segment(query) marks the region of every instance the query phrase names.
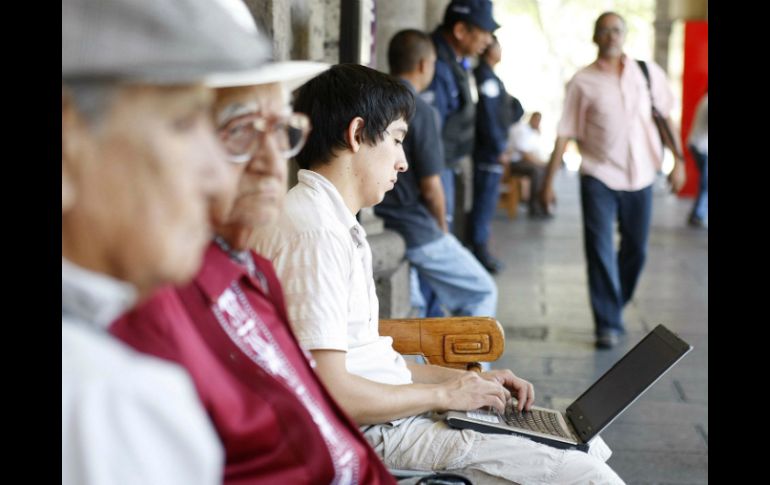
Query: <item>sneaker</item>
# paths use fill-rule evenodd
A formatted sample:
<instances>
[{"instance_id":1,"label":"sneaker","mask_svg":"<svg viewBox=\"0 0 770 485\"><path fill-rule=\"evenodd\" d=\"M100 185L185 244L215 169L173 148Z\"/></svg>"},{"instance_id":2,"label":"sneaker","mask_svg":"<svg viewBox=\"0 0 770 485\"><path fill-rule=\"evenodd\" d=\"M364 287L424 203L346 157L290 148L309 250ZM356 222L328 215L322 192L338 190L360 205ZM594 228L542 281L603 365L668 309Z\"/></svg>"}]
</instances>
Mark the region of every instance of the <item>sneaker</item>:
<instances>
[{"instance_id":1,"label":"sneaker","mask_svg":"<svg viewBox=\"0 0 770 485\"><path fill-rule=\"evenodd\" d=\"M505 265L499 260L491 255L488 251L485 246L481 246L474 249L474 254L477 259L487 271L491 274L495 274L504 269Z\"/></svg>"},{"instance_id":2,"label":"sneaker","mask_svg":"<svg viewBox=\"0 0 770 485\"><path fill-rule=\"evenodd\" d=\"M704 219L694 216L693 216L688 219L688 223L691 227L702 228L708 228L708 224L707 223Z\"/></svg>"},{"instance_id":3,"label":"sneaker","mask_svg":"<svg viewBox=\"0 0 770 485\"><path fill-rule=\"evenodd\" d=\"M540 219L548 219L553 217L553 213L546 207L539 203L537 204L530 204L528 212L529 218Z\"/></svg>"},{"instance_id":4,"label":"sneaker","mask_svg":"<svg viewBox=\"0 0 770 485\"><path fill-rule=\"evenodd\" d=\"M611 333L598 336L595 344L597 349L607 350L612 348L619 344L619 337L612 333Z\"/></svg>"}]
</instances>

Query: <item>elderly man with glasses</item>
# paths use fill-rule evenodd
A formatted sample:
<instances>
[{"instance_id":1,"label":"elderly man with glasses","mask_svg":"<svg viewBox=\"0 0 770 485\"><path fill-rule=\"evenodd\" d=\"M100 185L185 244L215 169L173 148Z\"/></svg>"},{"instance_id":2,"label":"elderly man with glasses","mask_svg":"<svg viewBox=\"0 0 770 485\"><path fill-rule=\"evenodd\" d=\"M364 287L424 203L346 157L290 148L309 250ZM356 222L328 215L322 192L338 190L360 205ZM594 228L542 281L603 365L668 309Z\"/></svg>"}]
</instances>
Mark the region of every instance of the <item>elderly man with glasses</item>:
<instances>
[{"instance_id":1,"label":"elderly man with glasses","mask_svg":"<svg viewBox=\"0 0 770 485\"><path fill-rule=\"evenodd\" d=\"M295 61L272 64L243 76L214 76L207 81L210 86L243 86L218 90L214 107L214 119L233 172L238 176L237 193L233 200L221 201L212 217L216 235L206 251L202 268L189 285L162 290L146 303L113 324L111 332L134 348L183 365L189 372L222 442L226 451L224 483L388 484L394 481L355 426L332 399L314 372L311 358L301 350L288 324L282 290L270 262L251 250L254 237L278 220L287 183L287 159L301 150L311 126L306 115L291 112L287 97L291 88L326 68L323 64Z\"/></svg>"}]
</instances>

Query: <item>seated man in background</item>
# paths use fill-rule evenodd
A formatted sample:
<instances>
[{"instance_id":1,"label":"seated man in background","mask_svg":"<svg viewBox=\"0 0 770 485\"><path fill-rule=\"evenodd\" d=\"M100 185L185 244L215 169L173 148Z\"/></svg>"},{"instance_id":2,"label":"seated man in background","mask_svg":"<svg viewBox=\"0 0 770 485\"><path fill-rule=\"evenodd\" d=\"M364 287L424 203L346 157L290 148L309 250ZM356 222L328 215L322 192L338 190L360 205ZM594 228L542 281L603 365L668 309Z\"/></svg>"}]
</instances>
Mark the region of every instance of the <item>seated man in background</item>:
<instances>
[{"instance_id":1,"label":"seated man in background","mask_svg":"<svg viewBox=\"0 0 770 485\"><path fill-rule=\"evenodd\" d=\"M283 218L273 230L260 235L256 244L258 252L270 256L286 290L286 301L291 324L301 345L310 351L316 362L316 372L338 402L359 425L367 425L363 434L389 467L426 470L458 470L480 483L515 481L523 483L623 483L604 462L587 453L554 449L514 435L496 435L451 429L435 411L476 409L488 405L502 411L512 392L516 394L519 410L530 409L534 400L533 386L508 370L494 370L480 374L406 362L392 347L392 338L379 335L378 302L374 287L371 250L363 228L354 216L362 208L377 204L396 183L397 174L408 169L402 145L413 110L413 94L397 79L364 66L347 64L334 66L298 89L294 110L308 115L314 128L296 159L300 167L297 185L288 193Z\"/></svg>"},{"instance_id":2,"label":"seated man in background","mask_svg":"<svg viewBox=\"0 0 770 485\"><path fill-rule=\"evenodd\" d=\"M221 482L222 447L196 396L188 376L180 367L133 351L109 335L105 329L112 320L162 283L187 281L197 270L209 235L208 215L210 201L233 190L233 183L208 115L212 92L199 83L214 71L256 68L270 53L261 41L243 32L229 15L205 0L62 0L62 484L213 484Z\"/></svg>"},{"instance_id":3,"label":"seated man in background","mask_svg":"<svg viewBox=\"0 0 770 485\"><path fill-rule=\"evenodd\" d=\"M442 305L454 315L495 316L497 303L497 288L495 282L471 253L449 232L445 214L444 192L440 176L444 166L443 148L436 110L416 95L430 84L433 77L436 55L432 40L428 34L412 29L400 31L391 39L388 56L391 72L413 93L415 101L415 114L409 125L409 130L404 139L403 147L410 170L400 174L393 190L386 194L383 201L374 208L376 214L383 218L386 227L396 230L404 239L407 247L406 256L412 267L429 285ZM417 282L413 277L411 290L413 305L421 310L420 317L424 317L426 304Z\"/></svg>"},{"instance_id":4,"label":"seated man in background","mask_svg":"<svg viewBox=\"0 0 770 485\"><path fill-rule=\"evenodd\" d=\"M540 153L540 124L542 116L540 112L532 112L527 123L521 121L513 125L510 131L510 158L509 173L513 175L522 175L530 178L529 217L546 218L552 216L547 206L543 204L538 195L542 189L548 160L544 160Z\"/></svg>"},{"instance_id":5,"label":"seated man in background","mask_svg":"<svg viewBox=\"0 0 770 485\"><path fill-rule=\"evenodd\" d=\"M292 112L288 100L289 89L328 66L309 62L286 62L267 65L252 73L209 78L212 85L244 85L218 90L213 114L233 172L238 176L238 191L232 204L220 204L213 216L216 235L205 253L203 266L190 284L157 292L153 298L116 322L110 331L136 349L183 365L190 372L197 390L225 448L224 483L351 484L390 484L394 481L356 427L327 393L294 337L287 321L282 289L268 260L249 250L255 235L277 221L287 184L287 160L301 148L310 128L307 116Z\"/></svg>"}]
</instances>

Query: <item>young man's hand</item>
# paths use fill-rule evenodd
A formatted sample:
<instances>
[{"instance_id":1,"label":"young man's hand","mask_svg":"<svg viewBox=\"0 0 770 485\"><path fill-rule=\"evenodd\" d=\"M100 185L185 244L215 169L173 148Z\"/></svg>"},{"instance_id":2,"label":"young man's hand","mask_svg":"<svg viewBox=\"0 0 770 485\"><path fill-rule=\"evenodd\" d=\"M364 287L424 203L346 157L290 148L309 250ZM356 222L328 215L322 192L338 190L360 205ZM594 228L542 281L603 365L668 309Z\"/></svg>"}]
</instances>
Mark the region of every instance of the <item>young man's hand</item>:
<instances>
[{"instance_id":1,"label":"young man's hand","mask_svg":"<svg viewBox=\"0 0 770 485\"><path fill-rule=\"evenodd\" d=\"M516 397L518 401L517 407L519 411L526 410L530 410L535 400L534 388L531 383L517 376L511 371L507 369L501 370L493 370L481 373L481 377L485 379L497 382L509 389Z\"/></svg>"},{"instance_id":2,"label":"young man's hand","mask_svg":"<svg viewBox=\"0 0 770 485\"><path fill-rule=\"evenodd\" d=\"M475 372L464 372L463 374L441 384L440 399L441 405L438 411L451 410L465 411L472 410L487 406L495 408L500 412L504 412L506 402L510 397L510 393L501 380L487 378Z\"/></svg>"}]
</instances>

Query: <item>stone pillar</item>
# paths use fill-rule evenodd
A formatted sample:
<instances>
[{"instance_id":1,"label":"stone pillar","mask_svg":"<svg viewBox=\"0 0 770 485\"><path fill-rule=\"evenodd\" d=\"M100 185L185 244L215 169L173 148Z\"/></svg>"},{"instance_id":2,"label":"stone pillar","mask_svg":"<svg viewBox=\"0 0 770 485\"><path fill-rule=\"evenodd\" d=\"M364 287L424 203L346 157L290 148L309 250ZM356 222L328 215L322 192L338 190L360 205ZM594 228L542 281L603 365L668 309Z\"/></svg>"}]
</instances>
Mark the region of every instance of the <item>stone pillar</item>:
<instances>
[{"instance_id":1,"label":"stone pillar","mask_svg":"<svg viewBox=\"0 0 770 485\"><path fill-rule=\"evenodd\" d=\"M294 2L291 7L291 31L293 35L293 43L291 51L291 58L296 59L318 61L326 61L324 47L326 29L324 24L326 12L326 7L322 0L307 0Z\"/></svg>"},{"instance_id":2,"label":"stone pillar","mask_svg":"<svg viewBox=\"0 0 770 485\"><path fill-rule=\"evenodd\" d=\"M655 7L654 34L654 39L653 60L667 72L668 70L668 62L669 40L672 28L672 20L669 14L670 9L669 0L657 0Z\"/></svg>"},{"instance_id":3,"label":"stone pillar","mask_svg":"<svg viewBox=\"0 0 770 485\"><path fill-rule=\"evenodd\" d=\"M444 13L451 0L426 0L425 11L425 30L432 31L443 21Z\"/></svg>"},{"instance_id":4,"label":"stone pillar","mask_svg":"<svg viewBox=\"0 0 770 485\"><path fill-rule=\"evenodd\" d=\"M372 251L372 265L376 289L378 297L380 318L400 318L408 316L411 310L409 290L410 281L409 274L409 265L405 258L405 243L402 237L397 232L384 228L383 220L375 215L372 208L363 208L359 214L359 220L365 231Z\"/></svg>"},{"instance_id":5,"label":"stone pillar","mask_svg":"<svg viewBox=\"0 0 770 485\"><path fill-rule=\"evenodd\" d=\"M324 16L325 33L323 46L324 52L324 61L333 64L339 63L339 44L340 34L339 30L341 5L340 0L322 0L325 5Z\"/></svg>"},{"instance_id":6,"label":"stone pillar","mask_svg":"<svg viewBox=\"0 0 770 485\"><path fill-rule=\"evenodd\" d=\"M672 2L669 0L669 18L677 20L681 19L692 20L708 20L708 0L679 0Z\"/></svg>"},{"instance_id":7,"label":"stone pillar","mask_svg":"<svg viewBox=\"0 0 770 485\"><path fill-rule=\"evenodd\" d=\"M291 3L279 0L243 0L254 17L261 32L267 35L272 40L273 48L273 55L275 60L288 60L290 56L292 41L291 14L290 9Z\"/></svg>"},{"instance_id":8,"label":"stone pillar","mask_svg":"<svg viewBox=\"0 0 770 485\"><path fill-rule=\"evenodd\" d=\"M391 0L376 2L376 36L375 43L376 53L374 67L383 72L389 72L387 57L388 44L395 33L401 30L411 28L425 31L425 15L426 11L425 0Z\"/></svg>"},{"instance_id":9,"label":"stone pillar","mask_svg":"<svg viewBox=\"0 0 770 485\"><path fill-rule=\"evenodd\" d=\"M244 0L261 31L272 39L274 60L300 59L326 62L333 64L338 62L339 24L340 0Z\"/></svg>"}]
</instances>

